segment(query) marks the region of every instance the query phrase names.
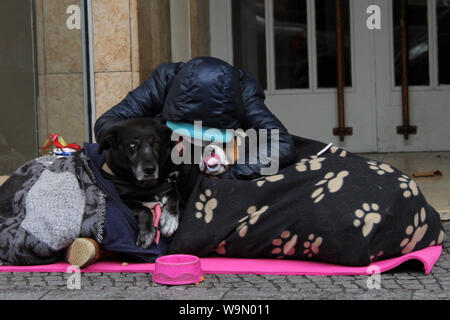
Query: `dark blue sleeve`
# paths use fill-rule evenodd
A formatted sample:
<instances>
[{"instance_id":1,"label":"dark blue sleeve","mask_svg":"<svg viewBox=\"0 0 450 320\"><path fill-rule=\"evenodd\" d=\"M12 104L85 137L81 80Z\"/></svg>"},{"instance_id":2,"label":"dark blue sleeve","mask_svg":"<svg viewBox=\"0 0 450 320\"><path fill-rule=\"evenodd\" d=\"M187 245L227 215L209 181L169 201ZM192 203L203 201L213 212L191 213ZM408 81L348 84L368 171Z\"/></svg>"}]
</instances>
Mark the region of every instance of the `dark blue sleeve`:
<instances>
[{"instance_id":1,"label":"dark blue sleeve","mask_svg":"<svg viewBox=\"0 0 450 320\"><path fill-rule=\"evenodd\" d=\"M279 161L279 168L285 167L295 162L295 149L293 140L288 131L280 121L267 107L264 102L265 98L264 91L255 78L249 73L245 71L241 71L241 81L243 101L245 105L245 120L243 125L245 130L252 128L258 132L258 129L267 129L268 135L267 149L270 153L271 148L276 148L276 146L272 146L270 137L273 129L277 129L279 133L278 145ZM237 164L231 165L229 169L220 177L222 178L237 179L244 179L248 180L257 178L261 176L261 169L269 166L261 163L259 146L258 148L258 159L257 163L251 164L247 162L247 158L245 164ZM246 138L245 143L248 144L253 142Z\"/></svg>"},{"instance_id":2,"label":"dark blue sleeve","mask_svg":"<svg viewBox=\"0 0 450 320\"><path fill-rule=\"evenodd\" d=\"M158 66L149 78L138 87L129 93L120 103L113 107L98 118L95 124L94 129L96 140L100 141L103 134L108 129L114 125L131 118L149 117L153 117L161 112L163 106L167 95L168 90L173 79L184 64L185 63L174 63L168 62Z\"/></svg>"}]
</instances>

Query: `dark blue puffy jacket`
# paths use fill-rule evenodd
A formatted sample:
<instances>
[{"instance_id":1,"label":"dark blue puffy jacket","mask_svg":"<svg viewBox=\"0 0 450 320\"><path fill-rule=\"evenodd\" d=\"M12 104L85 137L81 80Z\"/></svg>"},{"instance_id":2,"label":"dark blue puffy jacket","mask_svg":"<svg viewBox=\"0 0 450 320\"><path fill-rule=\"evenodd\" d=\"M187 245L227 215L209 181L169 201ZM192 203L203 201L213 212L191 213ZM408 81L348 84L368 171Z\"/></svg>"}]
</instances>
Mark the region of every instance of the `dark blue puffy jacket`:
<instances>
[{"instance_id":1,"label":"dark blue puffy jacket","mask_svg":"<svg viewBox=\"0 0 450 320\"><path fill-rule=\"evenodd\" d=\"M263 90L254 77L249 73L234 67L222 60L210 57L197 57L185 63L162 63L145 82L131 92L117 105L106 112L96 121L94 129L97 141L100 141L107 129L116 124L131 118L146 117L151 117L163 123L167 120L174 121L194 122L196 120L202 120L202 126L225 129L268 129L270 138L270 129L279 129L279 168L284 167L295 162L295 150L292 138L280 121L269 111L264 102L265 96ZM252 179L260 176L260 169L265 166L259 162L256 164L234 164L220 177L224 178ZM267 150L271 150L270 139Z\"/></svg>"}]
</instances>

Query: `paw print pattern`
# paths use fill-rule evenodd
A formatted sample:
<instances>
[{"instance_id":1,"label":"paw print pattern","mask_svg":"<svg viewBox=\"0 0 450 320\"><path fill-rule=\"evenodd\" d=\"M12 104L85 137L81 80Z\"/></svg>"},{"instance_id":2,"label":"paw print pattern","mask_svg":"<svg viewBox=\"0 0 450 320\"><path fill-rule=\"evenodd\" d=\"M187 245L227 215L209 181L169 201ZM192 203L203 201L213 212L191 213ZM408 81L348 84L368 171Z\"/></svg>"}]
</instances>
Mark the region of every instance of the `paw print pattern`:
<instances>
[{"instance_id":1,"label":"paw print pattern","mask_svg":"<svg viewBox=\"0 0 450 320\"><path fill-rule=\"evenodd\" d=\"M296 170L300 172L305 172L309 169L309 170L314 171L321 170L322 166L321 162L325 160L327 158L323 157L319 157L315 155L314 155L310 157L312 158L310 159L301 159L301 161L300 162L296 164Z\"/></svg>"},{"instance_id":2,"label":"paw print pattern","mask_svg":"<svg viewBox=\"0 0 450 320\"><path fill-rule=\"evenodd\" d=\"M406 199L407 198L411 197L411 195L416 196L419 194L419 190L417 185L416 182L406 175L405 174L398 178L398 181L400 181L400 188L404 190L403 195Z\"/></svg>"},{"instance_id":3,"label":"paw print pattern","mask_svg":"<svg viewBox=\"0 0 450 320\"><path fill-rule=\"evenodd\" d=\"M325 175L323 180L319 181L315 186L323 186L325 183L329 193L334 193L338 191L342 188L344 182L344 178L349 175L349 171L342 171L337 174L337 176L334 172L330 172ZM325 196L325 187L319 187L311 194L311 198L314 200L314 204L320 202Z\"/></svg>"},{"instance_id":4,"label":"paw print pattern","mask_svg":"<svg viewBox=\"0 0 450 320\"><path fill-rule=\"evenodd\" d=\"M428 228L428 224L425 224L426 216L426 212L424 208L422 208L419 215L417 212L414 218L413 225L409 225L406 229L405 233L407 237L403 239L399 246L403 248L402 250L402 254L406 254L413 251L417 244L421 241L425 234Z\"/></svg>"},{"instance_id":5,"label":"paw print pattern","mask_svg":"<svg viewBox=\"0 0 450 320\"><path fill-rule=\"evenodd\" d=\"M272 244L275 248L271 251L273 255L275 255L277 259L281 259L284 258L287 254L287 256L291 256L295 254L295 247L297 243L298 236L295 233L292 237L290 231L286 231L281 232L280 238L274 239L272 242Z\"/></svg>"},{"instance_id":6,"label":"paw print pattern","mask_svg":"<svg viewBox=\"0 0 450 320\"><path fill-rule=\"evenodd\" d=\"M309 257L310 259L313 255L317 255L319 251L319 248L323 241L323 238L321 237L317 237L313 234L311 234L308 236L308 240L304 242L304 245L305 249L303 253Z\"/></svg>"},{"instance_id":7,"label":"paw print pattern","mask_svg":"<svg viewBox=\"0 0 450 320\"><path fill-rule=\"evenodd\" d=\"M441 230L438 236L437 242L436 240L434 240L428 245L430 246L439 245L443 243L445 239L445 235L444 231Z\"/></svg>"},{"instance_id":8,"label":"paw print pattern","mask_svg":"<svg viewBox=\"0 0 450 320\"><path fill-rule=\"evenodd\" d=\"M382 250L375 255L371 255L370 257L370 261L372 262L380 259L384 253L384 251Z\"/></svg>"},{"instance_id":9,"label":"paw print pattern","mask_svg":"<svg viewBox=\"0 0 450 320\"><path fill-rule=\"evenodd\" d=\"M380 223L381 219L381 215L378 212L379 208L378 204L374 203L373 202L370 206L367 202L362 205L362 209L357 209L355 212L356 219L353 222L354 227L360 227L363 223L362 230L363 237L367 237L373 229L374 225Z\"/></svg>"},{"instance_id":10,"label":"paw print pattern","mask_svg":"<svg viewBox=\"0 0 450 320\"><path fill-rule=\"evenodd\" d=\"M347 151L339 148L340 147L334 146L333 145L330 149L330 152L334 154L339 153L339 156L343 158L345 158L347 155Z\"/></svg>"},{"instance_id":11,"label":"paw print pattern","mask_svg":"<svg viewBox=\"0 0 450 320\"><path fill-rule=\"evenodd\" d=\"M215 198L211 198L212 193L210 189L205 189L204 193L200 194L199 199L200 200L195 203L195 206L198 211L197 211L195 216L199 219L204 218L205 223L210 223L213 217L214 209L217 207L218 203L216 199Z\"/></svg>"},{"instance_id":12,"label":"paw print pattern","mask_svg":"<svg viewBox=\"0 0 450 320\"><path fill-rule=\"evenodd\" d=\"M258 180L257 182L257 186L260 187L262 187L267 181L270 182L276 182L281 180L284 179L284 175L283 174L279 174L279 175L268 176Z\"/></svg>"},{"instance_id":13,"label":"paw print pattern","mask_svg":"<svg viewBox=\"0 0 450 320\"><path fill-rule=\"evenodd\" d=\"M237 228L239 235L242 238L246 236L248 229L249 224L252 225L256 223L259 219L260 215L266 212L269 207L270 206L264 206L259 210L257 210L256 206L250 206L247 211L248 215L240 220L239 219L240 224Z\"/></svg>"},{"instance_id":14,"label":"paw print pattern","mask_svg":"<svg viewBox=\"0 0 450 320\"><path fill-rule=\"evenodd\" d=\"M216 250L215 250L217 254L221 255L225 255L226 253L226 242L225 240L223 241L217 246Z\"/></svg>"},{"instance_id":15,"label":"paw print pattern","mask_svg":"<svg viewBox=\"0 0 450 320\"><path fill-rule=\"evenodd\" d=\"M383 163L379 163L375 161L371 160L372 161L367 161L367 164L369 164L369 168L377 172L377 174L382 175L386 174L387 173L393 173L394 171L392 167L388 165Z\"/></svg>"}]
</instances>

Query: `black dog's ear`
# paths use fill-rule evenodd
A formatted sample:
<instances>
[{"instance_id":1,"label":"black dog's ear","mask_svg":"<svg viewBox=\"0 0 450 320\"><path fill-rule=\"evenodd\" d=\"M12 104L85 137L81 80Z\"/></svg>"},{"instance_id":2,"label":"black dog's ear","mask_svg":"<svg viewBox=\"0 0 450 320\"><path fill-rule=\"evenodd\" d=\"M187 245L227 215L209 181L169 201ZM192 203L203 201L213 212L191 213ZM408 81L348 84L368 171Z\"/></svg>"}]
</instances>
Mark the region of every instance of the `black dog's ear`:
<instances>
[{"instance_id":1,"label":"black dog's ear","mask_svg":"<svg viewBox=\"0 0 450 320\"><path fill-rule=\"evenodd\" d=\"M106 132L103 136L99 143L98 152L100 155L105 149L117 148L118 142L118 136L119 126L114 126L109 129Z\"/></svg>"}]
</instances>

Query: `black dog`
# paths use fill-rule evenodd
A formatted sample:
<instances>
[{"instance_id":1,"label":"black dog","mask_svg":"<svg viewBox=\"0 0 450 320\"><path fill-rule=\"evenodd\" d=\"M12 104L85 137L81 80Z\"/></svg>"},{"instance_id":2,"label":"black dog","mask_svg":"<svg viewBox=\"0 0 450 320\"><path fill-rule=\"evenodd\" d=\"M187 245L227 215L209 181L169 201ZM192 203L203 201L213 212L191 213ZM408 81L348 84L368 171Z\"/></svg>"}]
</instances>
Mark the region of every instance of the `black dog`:
<instances>
[{"instance_id":1,"label":"black dog","mask_svg":"<svg viewBox=\"0 0 450 320\"><path fill-rule=\"evenodd\" d=\"M109 129L99 143L99 153L108 148L103 175L112 181L122 199L133 212L140 228L136 243L139 247L148 248L152 243L157 232L154 226L153 216L148 207L148 203L161 202L162 212L159 224L159 229L162 236L169 237L174 234L178 227L180 213L178 193L171 176L175 169L170 157L174 144L171 140L172 131L167 127L162 125L150 118L142 118L128 120Z\"/></svg>"}]
</instances>

